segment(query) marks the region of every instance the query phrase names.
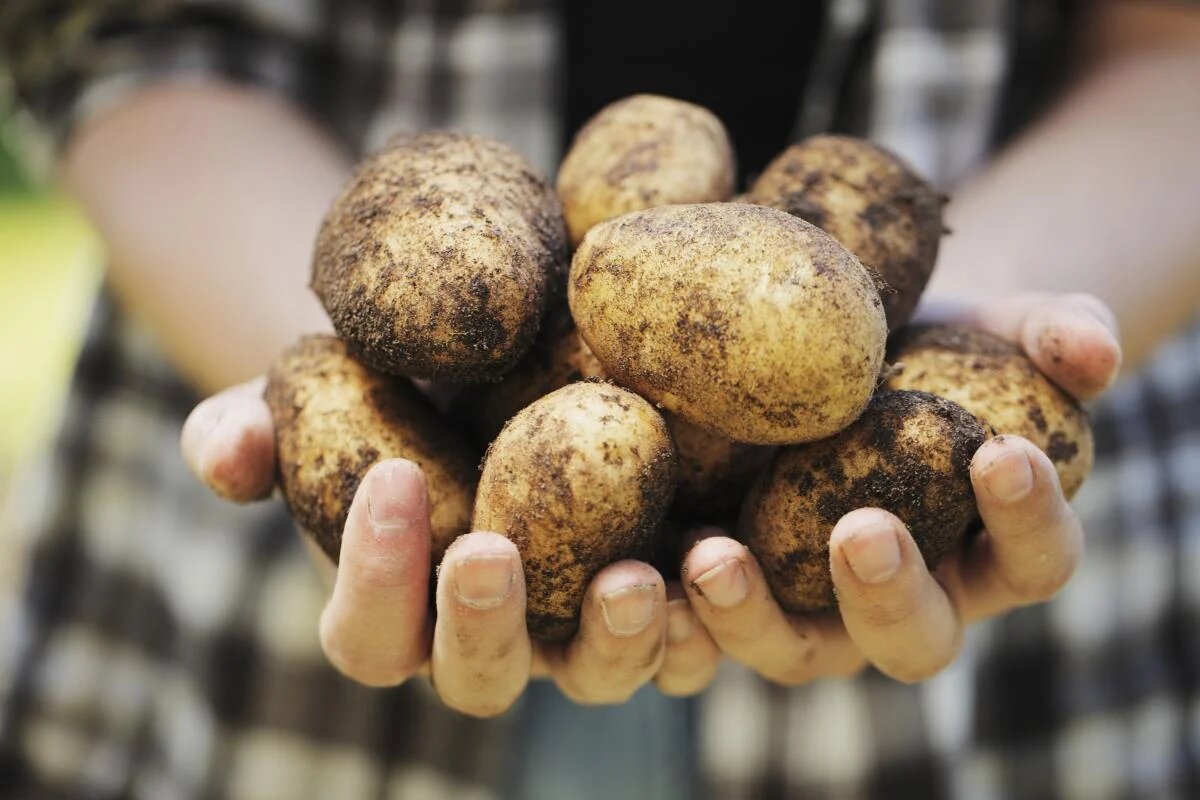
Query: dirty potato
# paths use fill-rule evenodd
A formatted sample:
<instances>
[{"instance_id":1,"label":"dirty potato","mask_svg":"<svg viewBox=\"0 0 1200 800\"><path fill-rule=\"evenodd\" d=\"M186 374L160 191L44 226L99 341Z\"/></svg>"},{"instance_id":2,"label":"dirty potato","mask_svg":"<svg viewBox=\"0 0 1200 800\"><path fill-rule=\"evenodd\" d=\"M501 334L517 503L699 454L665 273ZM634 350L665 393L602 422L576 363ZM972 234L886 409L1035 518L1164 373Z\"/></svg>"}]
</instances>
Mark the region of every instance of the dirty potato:
<instances>
[{"instance_id":1,"label":"dirty potato","mask_svg":"<svg viewBox=\"0 0 1200 800\"><path fill-rule=\"evenodd\" d=\"M663 413L679 457L679 481L669 516L692 521L716 522L736 514L752 483L771 455L769 447L742 444L696 426L671 413ZM567 325L552 336L540 333L533 349L500 383L482 387L472 395L463 414L473 420L481 438L489 442L516 413L537 399L561 387L589 378L607 379L608 375L573 325Z\"/></svg>"},{"instance_id":2,"label":"dirty potato","mask_svg":"<svg viewBox=\"0 0 1200 800\"><path fill-rule=\"evenodd\" d=\"M878 507L897 515L908 527L930 570L960 544L977 514L969 470L972 457L987 435L975 416L954 403L923 392L887 391L877 394L866 411L854 424L833 438L780 450L747 499L740 523L742 538L759 562L775 597L791 613L825 610L836 605L829 569L829 540L833 527L843 515L861 507Z\"/></svg>"},{"instance_id":3,"label":"dirty potato","mask_svg":"<svg viewBox=\"0 0 1200 800\"><path fill-rule=\"evenodd\" d=\"M560 168L556 185L562 201L572 245L577 245L591 226L624 213L667 204L723 201L732 195L736 173L733 152L726 130L718 118L702 107L682 101L653 95L636 95L606 106L578 132Z\"/></svg>"},{"instance_id":4,"label":"dirty potato","mask_svg":"<svg viewBox=\"0 0 1200 800\"><path fill-rule=\"evenodd\" d=\"M957 326L914 327L901 333L893 346L894 373L887 381L888 388L922 390L959 403L997 433L1023 436L1045 452L1056 466L1064 494L1071 499L1092 471L1094 444L1088 416L1077 402L1047 379L1017 346L987 333Z\"/></svg>"},{"instance_id":5,"label":"dirty potato","mask_svg":"<svg viewBox=\"0 0 1200 800\"><path fill-rule=\"evenodd\" d=\"M735 514L750 485L769 457L770 448L739 443L691 424L666 411L663 415L671 432L679 458L679 480L669 515L682 520L718 521ZM590 378L608 379L606 372L569 320L555 332L542 331L530 354L498 384L481 387L473 396L467 414L474 420L482 438L490 442L507 420L536 399L573 382Z\"/></svg>"},{"instance_id":6,"label":"dirty potato","mask_svg":"<svg viewBox=\"0 0 1200 800\"><path fill-rule=\"evenodd\" d=\"M886 286L882 296L890 331L898 328L910 318L932 273L943 229L941 196L897 156L867 141L843 136L822 135L810 138L785 150L763 172L748 191L746 201L778 208L805 219L828 232L864 264L876 271Z\"/></svg>"},{"instance_id":7,"label":"dirty potato","mask_svg":"<svg viewBox=\"0 0 1200 800\"><path fill-rule=\"evenodd\" d=\"M587 585L602 567L625 558L643 557L653 550L655 533L669 505L675 482L676 456L667 426L651 405L631 392L602 382L581 382L568 385L534 402L510 420L490 447L484 462L475 503L474 530L499 532L513 541L521 553L526 579L528 628L532 635L547 640L564 640L576 630Z\"/></svg>"},{"instance_id":8,"label":"dirty potato","mask_svg":"<svg viewBox=\"0 0 1200 800\"><path fill-rule=\"evenodd\" d=\"M734 203L665 206L627 214L593 227L574 255L568 286L570 309L584 339L610 377L692 423L736 441L753 444L787 444L825 438L847 426L863 411L875 387L884 354L886 327L880 296L867 270L828 234L800 219L772 208Z\"/></svg>"},{"instance_id":9,"label":"dirty potato","mask_svg":"<svg viewBox=\"0 0 1200 800\"><path fill-rule=\"evenodd\" d=\"M672 434L679 460L679 476L675 496L669 514L673 519L710 523L722 522L735 516L751 485L770 459L773 448L740 443L692 424L676 415L667 413L664 417Z\"/></svg>"},{"instance_id":10,"label":"dirty potato","mask_svg":"<svg viewBox=\"0 0 1200 800\"><path fill-rule=\"evenodd\" d=\"M264 396L274 420L280 488L292 516L334 562L338 562L343 528L357 487L370 467L388 458L406 458L421 466L427 481L434 564L440 563L442 554L455 537L468 531L474 493L477 459L470 449L450 432L428 402L406 379L382 375L351 356L342 342L331 336L307 336L285 351L270 370Z\"/></svg>"},{"instance_id":11,"label":"dirty potato","mask_svg":"<svg viewBox=\"0 0 1200 800\"><path fill-rule=\"evenodd\" d=\"M568 250L560 205L550 185L517 152L488 138L448 132L431 132L396 136L362 163L331 207L320 230L314 254L312 284L339 334L366 363L384 372L440 381L461 382L494 380L512 367L532 343L547 301L564 275Z\"/></svg>"},{"instance_id":12,"label":"dirty potato","mask_svg":"<svg viewBox=\"0 0 1200 800\"><path fill-rule=\"evenodd\" d=\"M527 405L557 389L579 380L590 378L608 378L602 366L582 340L567 314L547 325L539 334L531 351L499 383L478 387L466 400L467 411L482 438L490 442L508 420Z\"/></svg>"}]
</instances>

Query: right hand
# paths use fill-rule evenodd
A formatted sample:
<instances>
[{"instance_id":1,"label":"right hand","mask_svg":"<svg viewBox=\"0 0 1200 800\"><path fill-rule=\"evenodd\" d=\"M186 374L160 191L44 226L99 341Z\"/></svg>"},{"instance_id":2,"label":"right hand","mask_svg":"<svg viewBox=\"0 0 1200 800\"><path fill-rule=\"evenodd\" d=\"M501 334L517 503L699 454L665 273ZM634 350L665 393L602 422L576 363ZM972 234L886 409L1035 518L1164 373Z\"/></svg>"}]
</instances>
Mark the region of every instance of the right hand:
<instances>
[{"instance_id":1,"label":"right hand","mask_svg":"<svg viewBox=\"0 0 1200 800\"><path fill-rule=\"evenodd\" d=\"M570 699L587 704L620 703L651 678L668 694L699 692L711 679L720 657L717 649L676 586L669 601L663 578L649 564L628 560L609 565L596 575L585 596L579 632L562 645L532 641L526 631L524 575L516 546L497 532L474 532L459 537L448 549L437 576L436 615L429 614L430 536L425 479L418 465L400 458L374 464L356 491L343 534L339 565L335 567L307 536L303 537L331 592L319 623L320 641L327 658L342 674L369 686L395 686L418 674L428 677L445 704L461 712L480 717L503 713L520 695L531 677L550 676ZM224 499L242 503L270 496L275 476L274 430L259 380L223 391L199 404L187 418L180 441L185 458L198 478Z\"/></svg>"}]
</instances>

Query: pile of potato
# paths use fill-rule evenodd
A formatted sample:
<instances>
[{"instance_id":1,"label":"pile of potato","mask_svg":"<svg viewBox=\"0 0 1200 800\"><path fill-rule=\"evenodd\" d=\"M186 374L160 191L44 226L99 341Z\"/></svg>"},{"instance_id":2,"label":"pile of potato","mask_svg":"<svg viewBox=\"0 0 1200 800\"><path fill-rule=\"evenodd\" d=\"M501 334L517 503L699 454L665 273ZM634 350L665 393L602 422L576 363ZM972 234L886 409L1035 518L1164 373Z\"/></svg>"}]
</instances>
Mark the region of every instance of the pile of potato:
<instances>
[{"instance_id":1,"label":"pile of potato","mask_svg":"<svg viewBox=\"0 0 1200 800\"><path fill-rule=\"evenodd\" d=\"M1047 450L1072 494L1091 468L1092 443L1086 415L1015 347L978 332L949 328L905 328L938 255L943 199L897 157L867 142L839 136L817 136L787 149L735 200L733 149L722 123L706 109L668 98L636 95L605 108L579 132L552 186L512 149L482 137L443 132L398 136L363 162L329 211L316 243L312 284L329 313L338 336L306 336L271 369L266 396L276 422L281 489L295 518L335 561L350 501L367 469L382 458L405 457L420 464L428 478L436 564L452 539L470 529L496 531L516 542L525 565L530 633L555 641L575 631L585 586L602 567L617 560L678 553L671 522L739 522L736 530L760 561L778 600L791 611L820 610L835 604L828 572L828 535L840 515L860 506L883 506L907 523L930 567L960 544L977 521L969 473L972 454L989 435L1018 433ZM460 387L440 413L410 379Z\"/></svg>"}]
</instances>

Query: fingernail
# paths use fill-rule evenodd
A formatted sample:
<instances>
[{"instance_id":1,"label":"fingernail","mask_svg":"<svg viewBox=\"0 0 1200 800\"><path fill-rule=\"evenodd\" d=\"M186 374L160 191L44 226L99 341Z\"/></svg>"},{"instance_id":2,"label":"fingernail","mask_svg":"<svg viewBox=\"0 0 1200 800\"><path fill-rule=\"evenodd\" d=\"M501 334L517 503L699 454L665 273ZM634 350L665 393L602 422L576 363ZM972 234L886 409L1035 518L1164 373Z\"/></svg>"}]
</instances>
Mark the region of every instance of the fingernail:
<instances>
[{"instance_id":1,"label":"fingernail","mask_svg":"<svg viewBox=\"0 0 1200 800\"><path fill-rule=\"evenodd\" d=\"M368 487L367 498L368 518L378 533L394 533L409 528L415 517L422 513L425 501L425 489L422 481L417 478L418 467L407 462L399 462L383 468L373 470L370 474L371 483Z\"/></svg>"},{"instance_id":2,"label":"fingernail","mask_svg":"<svg viewBox=\"0 0 1200 800\"><path fill-rule=\"evenodd\" d=\"M693 585L707 601L720 608L732 608L746 599L749 589L748 580L743 566L739 558L729 558L696 578Z\"/></svg>"},{"instance_id":3,"label":"fingernail","mask_svg":"<svg viewBox=\"0 0 1200 800\"><path fill-rule=\"evenodd\" d=\"M626 587L603 596L601 601L602 611L605 623L611 633L616 636L625 637L636 635L646 629L652 619L657 601L654 584L641 584Z\"/></svg>"},{"instance_id":4,"label":"fingernail","mask_svg":"<svg viewBox=\"0 0 1200 800\"><path fill-rule=\"evenodd\" d=\"M893 525L883 520L870 520L841 538L839 547L851 570L859 581L869 584L879 584L890 580L900 568L902 558L897 533Z\"/></svg>"},{"instance_id":5,"label":"fingernail","mask_svg":"<svg viewBox=\"0 0 1200 800\"><path fill-rule=\"evenodd\" d=\"M476 609L489 609L498 606L509 596L514 580L514 566L512 556L505 554L486 554L467 557L454 566L454 583L456 598L463 604Z\"/></svg>"},{"instance_id":6,"label":"fingernail","mask_svg":"<svg viewBox=\"0 0 1200 800\"><path fill-rule=\"evenodd\" d=\"M675 599L669 601L667 605L668 612L667 623L667 642L672 643L681 642L689 638L692 634L694 627L692 616L687 599Z\"/></svg>"},{"instance_id":7,"label":"fingernail","mask_svg":"<svg viewBox=\"0 0 1200 800\"><path fill-rule=\"evenodd\" d=\"M1009 503L1021 500L1031 492L1034 484L1034 476L1028 456L1019 448L1007 447L1003 452L982 468L981 477L989 493L1002 502Z\"/></svg>"}]
</instances>

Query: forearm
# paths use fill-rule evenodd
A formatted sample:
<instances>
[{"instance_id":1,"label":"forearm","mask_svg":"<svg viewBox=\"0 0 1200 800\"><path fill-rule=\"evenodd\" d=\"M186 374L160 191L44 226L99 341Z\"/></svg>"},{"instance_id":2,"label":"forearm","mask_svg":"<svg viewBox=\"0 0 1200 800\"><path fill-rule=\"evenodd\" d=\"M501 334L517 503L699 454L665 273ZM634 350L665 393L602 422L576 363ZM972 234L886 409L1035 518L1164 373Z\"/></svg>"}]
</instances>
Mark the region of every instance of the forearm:
<instances>
[{"instance_id":1,"label":"forearm","mask_svg":"<svg viewBox=\"0 0 1200 800\"><path fill-rule=\"evenodd\" d=\"M982 299L1028 290L1092 292L1110 305L1121 324L1127 364L1134 364L1196 309L1200 294L1200 150L1196 149L1200 120L1200 48L1156 44L1152 47L1117 48L1083 79L1060 107L1007 151L991 168L957 192L946 212L952 235L947 238L929 292L930 296Z\"/></svg>"},{"instance_id":2,"label":"forearm","mask_svg":"<svg viewBox=\"0 0 1200 800\"><path fill-rule=\"evenodd\" d=\"M111 283L121 302L154 331L181 372L203 390L213 390L258 374L297 333L328 329L329 323L307 284L312 245L321 217L347 174L346 158L294 110L260 93L221 85L169 84L145 90L80 129L68 148L63 169L66 186L90 217L107 246Z\"/></svg>"}]
</instances>

